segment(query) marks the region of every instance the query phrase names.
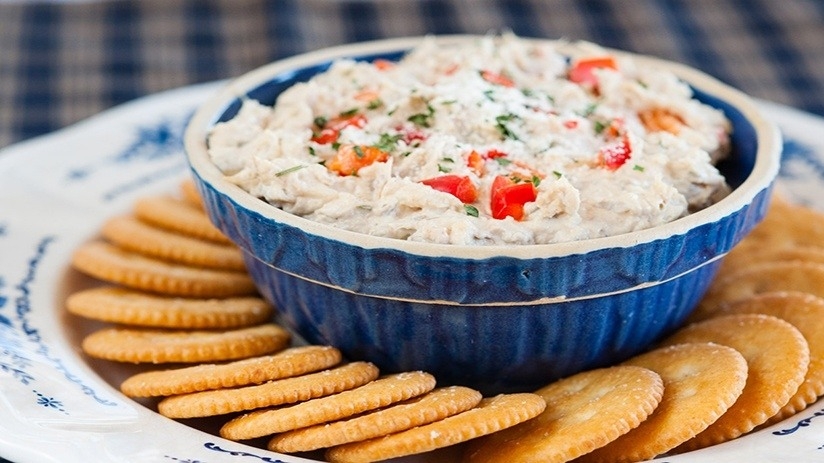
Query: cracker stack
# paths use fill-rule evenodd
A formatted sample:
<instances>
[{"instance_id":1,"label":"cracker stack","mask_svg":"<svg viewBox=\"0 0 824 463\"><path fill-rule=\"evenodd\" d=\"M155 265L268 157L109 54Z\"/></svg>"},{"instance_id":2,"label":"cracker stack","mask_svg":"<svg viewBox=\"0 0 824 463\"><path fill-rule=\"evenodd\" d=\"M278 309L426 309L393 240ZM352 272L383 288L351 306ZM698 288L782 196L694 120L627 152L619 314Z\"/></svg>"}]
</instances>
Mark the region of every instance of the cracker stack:
<instances>
[{"instance_id":1,"label":"cracker stack","mask_svg":"<svg viewBox=\"0 0 824 463\"><path fill-rule=\"evenodd\" d=\"M100 238L80 246L73 257L74 268L101 281L101 286L71 294L65 305L71 314L114 324L86 337L81 344L86 355L112 361L144 364L146 369L123 381L121 391L130 397L155 397L158 413L177 420L225 416L220 436L242 442L267 437L268 449L282 453L323 452L329 462L366 462L379 461L452 447L465 463L510 462L634 462L719 444L793 415L824 395L824 215L777 199L764 222L726 258L716 281L687 324L651 350L615 366L582 372L532 391L487 397L464 386L438 386L435 377L421 370L383 375L373 363L345 359L334 346L294 345L289 332L273 322L274 309L259 297L244 268L241 252L209 222L192 182L184 181L178 195L140 198L132 214L113 218L103 225Z\"/></svg>"}]
</instances>

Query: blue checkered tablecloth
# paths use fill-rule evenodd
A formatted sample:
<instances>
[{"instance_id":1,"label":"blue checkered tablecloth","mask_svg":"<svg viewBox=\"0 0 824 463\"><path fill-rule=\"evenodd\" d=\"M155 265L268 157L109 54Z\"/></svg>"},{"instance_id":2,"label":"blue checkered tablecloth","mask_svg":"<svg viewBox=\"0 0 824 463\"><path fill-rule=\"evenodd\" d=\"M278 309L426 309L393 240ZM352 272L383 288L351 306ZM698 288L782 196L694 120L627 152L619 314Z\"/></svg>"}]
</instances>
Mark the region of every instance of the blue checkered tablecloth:
<instances>
[{"instance_id":1,"label":"blue checkered tablecloth","mask_svg":"<svg viewBox=\"0 0 824 463\"><path fill-rule=\"evenodd\" d=\"M585 0L207 0L144 0L36 2L0 2L0 147L61 128L117 104L166 89L234 76L267 62L293 54L342 43L420 34L479 33L509 29L520 35L591 40L605 45L680 61L706 71L754 96L824 115L824 2L817 0Z\"/></svg>"},{"instance_id":2,"label":"blue checkered tablecloth","mask_svg":"<svg viewBox=\"0 0 824 463\"><path fill-rule=\"evenodd\" d=\"M0 147L59 129L116 105L163 90L235 76L276 59L337 44L391 37L509 30L524 36L589 40L608 46L687 63L755 96L824 116L824 1L818 0L509 0L136 0L29 2L0 0Z\"/></svg>"}]
</instances>

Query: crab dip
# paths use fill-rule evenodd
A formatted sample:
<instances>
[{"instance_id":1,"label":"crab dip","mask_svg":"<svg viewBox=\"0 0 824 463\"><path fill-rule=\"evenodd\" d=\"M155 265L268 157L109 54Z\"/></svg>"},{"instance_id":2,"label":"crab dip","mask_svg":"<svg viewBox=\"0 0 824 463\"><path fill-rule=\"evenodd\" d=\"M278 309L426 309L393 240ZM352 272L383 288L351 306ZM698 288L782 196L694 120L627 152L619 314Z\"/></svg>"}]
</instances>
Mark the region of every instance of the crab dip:
<instances>
[{"instance_id":1,"label":"crab dip","mask_svg":"<svg viewBox=\"0 0 824 463\"><path fill-rule=\"evenodd\" d=\"M457 43L443 43L436 37L428 37L397 61L336 59L325 71L282 92L272 107L247 98L234 118L214 125L208 140L210 158L231 182L282 210L318 222L366 234L399 239L458 245L546 244L616 235L661 225L706 207L731 191L715 164L729 153L730 125L723 113L695 99L691 88L669 71L643 65L631 55L608 50L591 43L532 40L505 33Z\"/></svg>"}]
</instances>

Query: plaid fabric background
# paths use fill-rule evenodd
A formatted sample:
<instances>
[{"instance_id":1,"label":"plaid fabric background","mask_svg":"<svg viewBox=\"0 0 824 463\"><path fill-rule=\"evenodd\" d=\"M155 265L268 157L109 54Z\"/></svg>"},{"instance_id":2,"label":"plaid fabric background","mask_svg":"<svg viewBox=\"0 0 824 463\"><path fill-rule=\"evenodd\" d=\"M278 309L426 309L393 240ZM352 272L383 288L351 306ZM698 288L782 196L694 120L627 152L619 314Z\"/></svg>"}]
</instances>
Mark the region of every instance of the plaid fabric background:
<instances>
[{"instance_id":1,"label":"plaid fabric background","mask_svg":"<svg viewBox=\"0 0 824 463\"><path fill-rule=\"evenodd\" d=\"M64 127L117 104L166 89L235 76L277 58L332 45L380 38L428 34L481 33L510 29L519 35L590 40L604 45L678 61L697 67L759 98L775 101L824 116L824 2L819 0L584 0L120 0L104 2L0 3L0 147Z\"/></svg>"},{"instance_id":2,"label":"plaid fabric background","mask_svg":"<svg viewBox=\"0 0 824 463\"><path fill-rule=\"evenodd\" d=\"M592 40L605 45L680 61L703 70L759 98L773 100L824 116L824 2L817 0L687 0L667 1L643 0L268 0L123 0L103 2L7 3L0 2L0 146L58 129L117 104L155 92L196 83L235 76L271 60L331 45L388 37L456 33L482 33L509 28L519 35Z\"/></svg>"}]
</instances>

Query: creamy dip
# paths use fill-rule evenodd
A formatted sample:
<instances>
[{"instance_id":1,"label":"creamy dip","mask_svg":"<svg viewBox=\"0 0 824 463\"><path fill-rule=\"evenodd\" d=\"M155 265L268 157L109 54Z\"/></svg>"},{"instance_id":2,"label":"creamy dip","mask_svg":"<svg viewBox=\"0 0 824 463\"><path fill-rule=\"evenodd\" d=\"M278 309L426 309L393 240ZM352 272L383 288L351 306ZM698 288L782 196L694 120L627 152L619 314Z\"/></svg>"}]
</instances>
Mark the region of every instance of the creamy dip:
<instances>
[{"instance_id":1,"label":"creamy dip","mask_svg":"<svg viewBox=\"0 0 824 463\"><path fill-rule=\"evenodd\" d=\"M484 37L458 45L440 43L437 38L427 38L398 62L338 60L325 72L283 91L272 108L247 99L234 119L215 125L208 140L211 159L233 183L287 212L330 225L362 233L399 239L452 244L544 244L616 235L663 224L710 205L727 194L730 188L713 164L728 151L730 125L721 112L694 99L690 87L669 71L643 66L630 56L616 55L593 44L526 40L510 35Z\"/></svg>"}]
</instances>

